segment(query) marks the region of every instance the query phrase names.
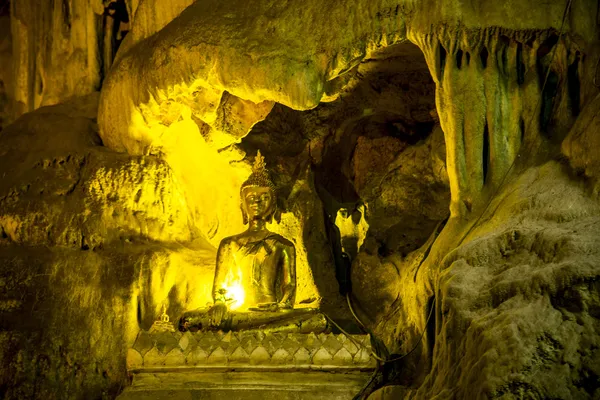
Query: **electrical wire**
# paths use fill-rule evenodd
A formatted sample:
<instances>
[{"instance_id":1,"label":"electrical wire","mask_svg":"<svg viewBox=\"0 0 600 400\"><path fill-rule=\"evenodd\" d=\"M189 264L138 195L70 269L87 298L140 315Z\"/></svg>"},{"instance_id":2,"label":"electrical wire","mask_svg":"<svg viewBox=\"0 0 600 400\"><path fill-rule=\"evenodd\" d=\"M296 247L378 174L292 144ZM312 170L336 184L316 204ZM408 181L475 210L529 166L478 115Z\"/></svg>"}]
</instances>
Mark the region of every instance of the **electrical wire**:
<instances>
[{"instance_id":1,"label":"electrical wire","mask_svg":"<svg viewBox=\"0 0 600 400\"><path fill-rule=\"evenodd\" d=\"M420 343L422 342L424 336L427 331L427 328L432 315L435 308L433 304L430 308L429 314L422 332L420 338L410 351L401 356L396 357L389 359L386 360L386 363L395 362L400 360L406 357L415 351Z\"/></svg>"},{"instance_id":2,"label":"electrical wire","mask_svg":"<svg viewBox=\"0 0 600 400\"><path fill-rule=\"evenodd\" d=\"M366 384L361 388L360 392L355 395L353 399L354 400L359 400L361 399L363 394L372 383L374 381L378 374L379 370L379 368L378 368L374 370ZM378 367L380 367L380 365L378 362Z\"/></svg>"},{"instance_id":3,"label":"electrical wire","mask_svg":"<svg viewBox=\"0 0 600 400\"><path fill-rule=\"evenodd\" d=\"M360 349L360 348L367 349L367 347L363 344L354 339L353 336L346 331L342 328L330 317L326 314L324 314L324 315L330 323L331 323L346 336L351 341ZM385 363L386 361L385 359L377 355L376 353L371 350L369 350L370 353L372 357L381 362Z\"/></svg>"},{"instance_id":4,"label":"electrical wire","mask_svg":"<svg viewBox=\"0 0 600 400\"><path fill-rule=\"evenodd\" d=\"M362 329L368 332L369 332L369 330L360 319L355 312L351 302L350 296L350 292L347 292L346 294L346 298L349 309L351 312L351 313L357 322L358 322Z\"/></svg>"},{"instance_id":5,"label":"electrical wire","mask_svg":"<svg viewBox=\"0 0 600 400\"><path fill-rule=\"evenodd\" d=\"M392 358L384 358L375 353L373 350L369 350L373 358L385 364L398 361L406 357L415 351L420 343L421 343L425 334L427 330L427 327L433 314L434 306L432 305L429 312L424 328L418 340L411 350L404 355ZM365 345L358 342L352 335L348 333L335 322L332 318L325 314L324 314L326 318L350 340L359 348L367 349ZM350 307L351 312L354 317L361 326L365 326L359 318L358 318L353 309L348 295L347 294L348 303ZM375 336L374 334L370 333L370 335Z\"/></svg>"}]
</instances>

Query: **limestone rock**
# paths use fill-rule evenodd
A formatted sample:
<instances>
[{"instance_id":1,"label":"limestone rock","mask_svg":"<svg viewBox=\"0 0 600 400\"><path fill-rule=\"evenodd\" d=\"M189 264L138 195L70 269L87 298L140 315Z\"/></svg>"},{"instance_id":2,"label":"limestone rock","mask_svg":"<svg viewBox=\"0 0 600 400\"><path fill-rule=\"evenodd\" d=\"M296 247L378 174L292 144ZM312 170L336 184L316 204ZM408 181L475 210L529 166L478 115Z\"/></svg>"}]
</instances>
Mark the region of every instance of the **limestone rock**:
<instances>
[{"instance_id":1,"label":"limestone rock","mask_svg":"<svg viewBox=\"0 0 600 400\"><path fill-rule=\"evenodd\" d=\"M187 358L191 363L204 360L198 352L187 355L178 336L155 342L152 337L136 337L140 326L149 328L158 317L163 304L169 305L167 312L173 320L184 310L204 305L210 298L209 288L214 268L202 264L202 252L174 246L168 248L146 245L107 245L103 250L85 251L65 247L19 246L3 241L0 245L0 312L2 316L2 351L0 355L0 382L5 389L6 398L35 398L36 393L55 393L59 390L65 390L73 397L92 397L103 391L115 397L120 387L124 386L126 360L132 366L153 357L149 352L154 349L154 359L163 363L180 363ZM43 376L36 375L42 362L48 370ZM127 348L132 348L135 353L127 355Z\"/></svg>"},{"instance_id":2,"label":"limestone rock","mask_svg":"<svg viewBox=\"0 0 600 400\"><path fill-rule=\"evenodd\" d=\"M57 392L80 398L113 397L124 381L126 352L139 325L147 325L167 299L172 314L209 296L186 284L192 274L201 282L211 278L211 247L224 236L240 231L237 189L248 173L247 157L264 144L283 173L279 183L287 202L279 227L303 240L299 247L317 283L326 282L322 295L336 290L323 227L326 214L349 208L366 198L370 237L360 237L354 268L358 312L393 353L408 354L397 380L407 383L406 396L414 399L475 397L598 398L599 227L597 193L565 166L550 162L542 150L534 168L526 162L503 182L522 150L539 147L551 153L569 131L584 102L575 89L583 84L589 99L591 84L593 57L586 49L597 36L595 3L571 1L563 38L558 38L565 3L544 1L466 2L425 0L400 4L390 0L334 2L311 0L299 7L284 1L182 1L129 0L133 29L103 87L97 138L94 106L40 109L0 133L0 248L2 333L0 337L1 384L7 398L52 398ZM11 18L15 113L20 113L99 89L98 2L40 2L11 1ZM595 107L584 113L562 147L574 169L596 180ZM432 109L436 103L449 157L447 166L453 214L442 232L427 239L447 197L441 141ZM421 61L401 68L381 51L414 51L400 43L407 38L421 48L433 80L424 81ZM207 339L210 351L185 354L190 364L203 362L220 347L219 360L229 355L216 335ZM301 364L319 351L324 337L312 336L304 348L286 352ZM388 86L381 67L403 74ZM176 244L203 235L199 250ZM380 398L405 395L403 389L382 389ZM540 80L549 69L552 83L540 94ZM370 353L358 348L353 360L368 359ZM364 225L348 236L364 235ZM289 127L278 136L272 127ZM542 112L532 109L539 99Z\"/></svg>"},{"instance_id":3,"label":"limestone rock","mask_svg":"<svg viewBox=\"0 0 600 400\"><path fill-rule=\"evenodd\" d=\"M320 2L304 4L303 12L314 17L302 21L311 25L300 28L297 19L302 17L281 4L275 4L267 1L250 3L235 0L225 5L219 2L195 2L153 36L136 44L112 70L104 86L99 118L102 140L111 148L126 149L131 153L138 153L146 146L156 146L157 137L148 126L137 125L131 132L141 140L141 145L123 131L134 125L141 106L155 101L161 108L171 93L216 90L256 103L277 101L295 108L306 109L316 106L322 97L325 77L332 78L366 53L369 46L365 43L357 49L349 48L342 54L337 51L366 32L322 30L325 23L332 24L331 18L347 21L348 12L357 15L373 15L382 8L381 4L358 4L354 7L337 10ZM388 17L385 23L391 33L378 40L391 43L401 38L402 21ZM169 63L166 71L165 57L179 60L176 64ZM210 115L199 118L213 128ZM286 47L282 47L279 39L285 29ZM327 43L329 50L319 51L319 43ZM211 98L206 104L218 105ZM310 13L315 8L319 8L319 13ZM143 82L137 82L140 76L144 76Z\"/></svg>"},{"instance_id":4,"label":"limestone rock","mask_svg":"<svg viewBox=\"0 0 600 400\"><path fill-rule=\"evenodd\" d=\"M600 159L597 154L597 150L600 145L600 134L598 134L598 125L600 122L598 112L600 109L600 96L598 96L585 107L581 115L565 140L562 144L563 153L568 157L570 165L577 171L593 181L595 194L600 192L599 180L600 178Z\"/></svg>"},{"instance_id":5,"label":"limestone rock","mask_svg":"<svg viewBox=\"0 0 600 400\"><path fill-rule=\"evenodd\" d=\"M45 105L54 105L72 97L86 95L99 89L101 80L101 50L99 42L102 24L98 24L97 12L102 10L101 3L88 1L50 2L41 2L34 0L11 2L11 19L13 62L13 74L17 79L11 84L16 104L15 117Z\"/></svg>"},{"instance_id":6,"label":"limestone rock","mask_svg":"<svg viewBox=\"0 0 600 400\"><path fill-rule=\"evenodd\" d=\"M398 284L403 290L393 311L381 319L376 331L383 333L385 324L394 332L384 337L407 335L396 353L405 354L415 345L419 345L403 367L410 375L403 373L396 379L412 382L424 380L410 396L416 399L426 399L443 392L445 398L512 396L523 396L592 398L597 395L598 384L583 385L582 381L597 382L596 357L598 322L595 311L598 307L598 289L594 282L599 274L598 233L600 222L597 201L588 197L584 183L571 181L564 167L553 161L538 168L533 168L509 184L492 203L493 213L486 214L473 229L451 220L436 242L440 256L435 249L416 275L413 260L408 259L397 264L400 277ZM427 311L426 299L434 296L434 316L426 329ZM434 362L430 371L421 369L419 361L429 358ZM438 333L432 338L428 332L420 345L417 340L423 330ZM410 324L414 326L412 334L406 327ZM465 240L456 242L469 233Z\"/></svg>"},{"instance_id":7,"label":"limestone rock","mask_svg":"<svg viewBox=\"0 0 600 400\"><path fill-rule=\"evenodd\" d=\"M135 278L134 269L116 261L117 255L108 260L94 252L84 252L67 248L25 247L1 245L0 250L0 290L2 303L18 298L19 306L12 310L2 310L2 350L0 357L0 378L5 398L34 398L38 396L53 397L59 390L74 397L93 397L103 392L108 396L115 396L123 382L125 361L128 344L136 337L130 333L136 326L135 314L128 311L134 309L130 286Z\"/></svg>"},{"instance_id":8,"label":"limestone rock","mask_svg":"<svg viewBox=\"0 0 600 400\"><path fill-rule=\"evenodd\" d=\"M6 343L0 364L3 379L14 375L14 380L2 383L8 398L30 398L35 390L31 383L40 362L57 373L41 378L38 393L54 393L65 389L71 396L93 397L100 392L114 393L122 383L126 348L132 345L138 325L149 328L160 313L161 306L166 302L173 319L185 309L203 307L210 298L210 285L214 271L215 249L203 241L193 242L185 204L166 163L153 157L118 154L103 148L96 132L95 119L97 95L57 106L43 107L22 117L0 133L0 166L0 282L4 288L1 309ZM167 246L156 245L151 240L162 240ZM190 242L186 247L176 244L177 240ZM140 355L149 350L142 346Z\"/></svg>"},{"instance_id":9,"label":"limestone rock","mask_svg":"<svg viewBox=\"0 0 600 400\"><path fill-rule=\"evenodd\" d=\"M11 90L12 84L12 41L10 29L10 16L0 14L0 130L9 123L12 122L13 117L12 113L14 98L13 94Z\"/></svg>"},{"instance_id":10,"label":"limestone rock","mask_svg":"<svg viewBox=\"0 0 600 400\"><path fill-rule=\"evenodd\" d=\"M462 22L469 28L482 27L488 20L510 29L540 29L557 28L562 18L562 7L557 5L530 19L535 5L514 2L499 9L489 5L485 10L472 5L454 9L448 2L437 3L426 1L401 6L388 0L325 4L315 1L305 3L299 13L283 3L273 3L267 0L249 3L239 0L223 3L215 0L196 2L182 11L185 1L172 6L152 8L149 0L146 13L141 11L145 3L140 4L138 13L149 17L137 19L141 38L155 31L152 36L138 42L122 56L117 66L111 72L103 89L100 117L101 135L108 147L137 153L157 140L157 135L138 121L139 106L153 102L168 102L169 94L183 89L192 93L196 88L221 90L257 104L264 101L276 101L296 109L308 109L317 105L324 93L326 82L349 70L379 47L385 47L405 39L407 30L413 38L430 33L431 26ZM593 20L582 4L572 10L583 22L572 29L587 39L593 36ZM339 26L339 29L326 29L327 26ZM405 24L410 14L410 26ZM164 24L180 12L179 16ZM162 12L165 16L153 17ZM179 60L173 64L167 60ZM485 23L480 16L486 15Z\"/></svg>"},{"instance_id":11,"label":"limestone rock","mask_svg":"<svg viewBox=\"0 0 600 400\"><path fill-rule=\"evenodd\" d=\"M388 261L386 262L381 260L377 253L373 254L369 254L366 252L359 253L352 266L352 277L354 302L358 301L357 306L361 308L363 319L367 316L370 321L380 321L386 318L386 316L391 311L395 301L399 298L398 282L400 278L397 266Z\"/></svg>"},{"instance_id":12,"label":"limestone rock","mask_svg":"<svg viewBox=\"0 0 600 400\"><path fill-rule=\"evenodd\" d=\"M366 218L369 225L369 234L384 244L388 254L398 252L406 254L421 246L439 221L447 216L449 199L444 157L445 151L442 131L438 128L422 142L408 148L399 140L388 137L373 139L360 137L355 148L352 163L354 170L354 183L357 193L367 206Z\"/></svg>"},{"instance_id":13,"label":"limestone rock","mask_svg":"<svg viewBox=\"0 0 600 400\"><path fill-rule=\"evenodd\" d=\"M154 0L129 0L126 2L132 28L124 40L119 49L119 55L127 52L133 45L157 32L179 15L187 7L195 1L193 0L181 0L165 2Z\"/></svg>"},{"instance_id":14,"label":"limestone rock","mask_svg":"<svg viewBox=\"0 0 600 400\"><path fill-rule=\"evenodd\" d=\"M94 115L97 96L93 95L64 105L44 108L23 117L1 133L0 163L2 172L0 183L0 231L4 240L26 244L62 245L86 249L100 247L113 240L130 240L134 237L169 241L192 239L187 205L168 165L155 157L133 157L106 151L96 133Z\"/></svg>"}]
</instances>

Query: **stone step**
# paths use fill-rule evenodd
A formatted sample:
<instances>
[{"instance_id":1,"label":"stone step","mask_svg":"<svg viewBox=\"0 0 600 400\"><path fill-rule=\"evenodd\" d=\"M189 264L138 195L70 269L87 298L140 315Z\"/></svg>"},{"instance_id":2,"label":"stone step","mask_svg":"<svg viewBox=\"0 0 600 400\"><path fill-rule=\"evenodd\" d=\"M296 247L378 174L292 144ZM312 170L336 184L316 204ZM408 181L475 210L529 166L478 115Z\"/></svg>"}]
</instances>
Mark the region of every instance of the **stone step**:
<instances>
[{"instance_id":1,"label":"stone step","mask_svg":"<svg viewBox=\"0 0 600 400\"><path fill-rule=\"evenodd\" d=\"M134 375L133 383L119 396L117 400L176 400L180 399L191 400L209 399L244 400L264 400L268 399L295 400L351 400L361 389L369 379L371 373L358 371L334 373L330 371L294 371L290 372L274 371L238 371L216 372L198 371L172 372L141 372Z\"/></svg>"}]
</instances>

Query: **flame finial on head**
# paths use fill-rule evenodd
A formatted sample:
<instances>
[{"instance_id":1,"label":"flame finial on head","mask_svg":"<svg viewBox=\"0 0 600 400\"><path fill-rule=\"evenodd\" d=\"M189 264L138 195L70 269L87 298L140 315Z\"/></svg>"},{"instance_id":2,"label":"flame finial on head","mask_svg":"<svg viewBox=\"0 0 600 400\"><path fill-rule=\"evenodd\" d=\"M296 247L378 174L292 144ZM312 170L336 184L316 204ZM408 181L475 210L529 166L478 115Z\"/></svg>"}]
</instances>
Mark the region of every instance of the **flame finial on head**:
<instances>
[{"instance_id":1,"label":"flame finial on head","mask_svg":"<svg viewBox=\"0 0 600 400\"><path fill-rule=\"evenodd\" d=\"M263 187L267 187L274 191L275 191L275 186L271 180L268 172L266 168L266 164L263 156L261 154L259 149L255 158L254 163L252 167L252 172L246 181L242 184L241 189L251 186Z\"/></svg>"},{"instance_id":2,"label":"flame finial on head","mask_svg":"<svg viewBox=\"0 0 600 400\"><path fill-rule=\"evenodd\" d=\"M262 174L266 173L266 164L264 160L264 157L261 155L260 150L258 150L254 162L252 170L254 174Z\"/></svg>"}]
</instances>

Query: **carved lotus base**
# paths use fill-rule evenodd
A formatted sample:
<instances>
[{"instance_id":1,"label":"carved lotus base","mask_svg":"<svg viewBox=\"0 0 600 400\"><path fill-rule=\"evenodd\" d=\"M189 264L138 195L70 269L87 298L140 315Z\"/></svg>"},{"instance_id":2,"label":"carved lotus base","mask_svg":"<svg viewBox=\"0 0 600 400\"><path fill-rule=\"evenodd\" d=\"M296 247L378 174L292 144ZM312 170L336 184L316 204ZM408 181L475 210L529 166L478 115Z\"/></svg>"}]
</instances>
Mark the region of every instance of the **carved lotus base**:
<instances>
[{"instance_id":1,"label":"carved lotus base","mask_svg":"<svg viewBox=\"0 0 600 400\"><path fill-rule=\"evenodd\" d=\"M261 399L321 399L325 396L332 400L352 399L367 381L377 363L370 355L371 347L368 335L354 335L350 338L342 334L292 334L251 332L185 332L150 332L141 331L128 353L127 366L134 378L132 384L119 396L118 400L149 399Z\"/></svg>"}]
</instances>

